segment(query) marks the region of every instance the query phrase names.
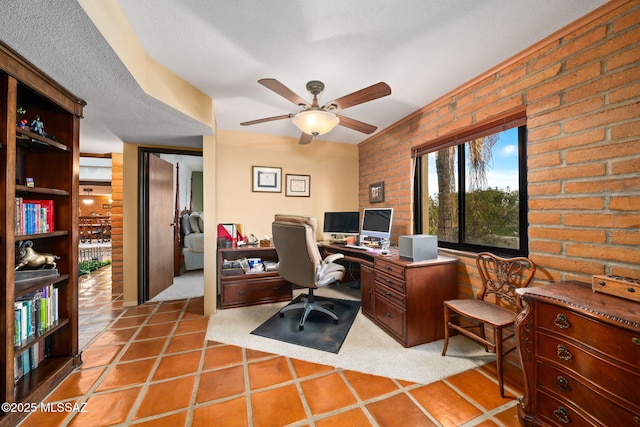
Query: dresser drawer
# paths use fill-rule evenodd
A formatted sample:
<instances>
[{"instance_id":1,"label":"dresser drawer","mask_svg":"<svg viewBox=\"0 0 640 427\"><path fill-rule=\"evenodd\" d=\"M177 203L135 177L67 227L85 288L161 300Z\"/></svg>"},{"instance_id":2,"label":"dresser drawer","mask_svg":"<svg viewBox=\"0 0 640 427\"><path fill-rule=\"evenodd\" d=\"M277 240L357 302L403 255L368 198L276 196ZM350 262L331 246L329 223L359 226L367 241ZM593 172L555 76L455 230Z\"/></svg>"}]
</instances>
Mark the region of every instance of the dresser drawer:
<instances>
[{"instance_id":1,"label":"dresser drawer","mask_svg":"<svg viewBox=\"0 0 640 427\"><path fill-rule=\"evenodd\" d=\"M640 414L635 414L609 400L607 396L603 396L592 389L590 385L586 385L571 375L566 372L561 371L547 364L537 363L537 384L538 390L542 390L552 395L555 394L561 398L571 402L576 407L589 414L598 420L604 425L613 425L618 426L635 425L635 419L640 420Z\"/></svg>"},{"instance_id":2,"label":"dresser drawer","mask_svg":"<svg viewBox=\"0 0 640 427\"><path fill-rule=\"evenodd\" d=\"M631 331L621 329L587 318L569 310L545 304L537 304L535 313L538 327L546 329L574 339L608 356L629 364L637 369L640 359L640 334L635 334Z\"/></svg>"},{"instance_id":3,"label":"dresser drawer","mask_svg":"<svg viewBox=\"0 0 640 427\"><path fill-rule=\"evenodd\" d=\"M603 359L599 356L570 343L542 333L538 333L536 341L537 353L541 361L550 362L561 371L571 373L587 382L590 382L603 389L603 394L612 395L635 406L640 408L640 393L638 393L638 384L640 384L640 374L622 368Z\"/></svg>"},{"instance_id":4,"label":"dresser drawer","mask_svg":"<svg viewBox=\"0 0 640 427\"><path fill-rule=\"evenodd\" d=\"M405 339L405 324L406 310L396 305L389 300L378 293L376 293L375 300L375 317L377 322L396 335L403 340Z\"/></svg>"},{"instance_id":5,"label":"dresser drawer","mask_svg":"<svg viewBox=\"0 0 640 427\"><path fill-rule=\"evenodd\" d=\"M406 308L406 295L402 294L391 288L382 283L378 282L376 286L376 292L390 300L398 305L402 308Z\"/></svg>"},{"instance_id":6,"label":"dresser drawer","mask_svg":"<svg viewBox=\"0 0 640 427\"><path fill-rule=\"evenodd\" d=\"M376 270L375 273L375 278L376 282L391 288L402 294L406 294L406 282L403 280L393 276L386 274L380 272Z\"/></svg>"},{"instance_id":7,"label":"dresser drawer","mask_svg":"<svg viewBox=\"0 0 640 427\"><path fill-rule=\"evenodd\" d=\"M553 426L588 427L600 427L600 424L594 421L590 421L570 404L560 399L555 398L542 392L538 392L536 400L537 400L538 415L543 419L547 421Z\"/></svg>"},{"instance_id":8,"label":"dresser drawer","mask_svg":"<svg viewBox=\"0 0 640 427\"><path fill-rule=\"evenodd\" d=\"M291 284L279 277L271 278L258 278L229 283L223 283L221 293L221 297L222 307L246 305L279 301L285 301L292 298Z\"/></svg>"},{"instance_id":9,"label":"dresser drawer","mask_svg":"<svg viewBox=\"0 0 640 427\"><path fill-rule=\"evenodd\" d=\"M402 265L398 265L380 257L376 257L374 263L374 268L378 271L380 271L397 278L401 280L405 280L405 267Z\"/></svg>"}]
</instances>

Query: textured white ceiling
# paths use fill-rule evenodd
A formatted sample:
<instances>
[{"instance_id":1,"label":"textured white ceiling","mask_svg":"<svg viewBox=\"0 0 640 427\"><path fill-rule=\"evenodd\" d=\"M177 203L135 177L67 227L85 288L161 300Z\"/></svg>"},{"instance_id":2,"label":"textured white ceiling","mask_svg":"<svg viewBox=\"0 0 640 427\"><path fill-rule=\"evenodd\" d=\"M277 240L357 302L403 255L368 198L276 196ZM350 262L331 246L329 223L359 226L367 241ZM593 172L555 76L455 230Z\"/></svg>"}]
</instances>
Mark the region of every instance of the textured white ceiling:
<instances>
[{"instance_id":1,"label":"textured white ceiling","mask_svg":"<svg viewBox=\"0 0 640 427\"><path fill-rule=\"evenodd\" d=\"M295 105L256 83L259 78L275 78L306 99L311 99L305 88L306 81L318 79L327 85L319 102L325 102L383 80L391 86L392 95L344 110L341 114L384 128L600 6L606 0L393 0L275 0L214 1L210 0L117 0L147 54L213 98L218 128L299 137L299 131L287 120L242 127L239 122L299 111ZM81 150L95 152L118 151L119 140L198 146L202 136L211 132L206 126L144 94L75 0L2 0L0 23L0 38L87 103L81 143ZM321 138L339 142L358 143L368 136L340 126Z\"/></svg>"}]
</instances>

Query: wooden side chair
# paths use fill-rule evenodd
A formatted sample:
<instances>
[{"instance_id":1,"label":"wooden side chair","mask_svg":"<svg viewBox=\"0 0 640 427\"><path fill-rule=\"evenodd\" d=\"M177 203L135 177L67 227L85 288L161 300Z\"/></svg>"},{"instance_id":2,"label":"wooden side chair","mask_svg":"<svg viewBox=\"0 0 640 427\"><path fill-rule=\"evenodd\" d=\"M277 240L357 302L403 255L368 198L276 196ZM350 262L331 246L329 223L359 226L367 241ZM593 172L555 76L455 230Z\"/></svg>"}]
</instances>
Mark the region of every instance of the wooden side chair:
<instances>
[{"instance_id":1,"label":"wooden side chair","mask_svg":"<svg viewBox=\"0 0 640 427\"><path fill-rule=\"evenodd\" d=\"M496 354L497 371L499 380L500 394L504 398L503 363L503 357L515 349L516 345L504 350L503 343L514 336L513 328L505 337L502 332L507 328L512 328L516 317L522 308L520 298L514 290L528 286L534 275L536 268L535 264L529 259L525 257L502 258L487 252L477 254L476 263L482 282L482 287L477 295L477 299L463 299L444 301L444 312L445 334L442 355L446 355L450 330L455 330L469 338L484 345L486 351L490 351ZM493 330L493 340L488 339L485 335L485 326Z\"/></svg>"}]
</instances>

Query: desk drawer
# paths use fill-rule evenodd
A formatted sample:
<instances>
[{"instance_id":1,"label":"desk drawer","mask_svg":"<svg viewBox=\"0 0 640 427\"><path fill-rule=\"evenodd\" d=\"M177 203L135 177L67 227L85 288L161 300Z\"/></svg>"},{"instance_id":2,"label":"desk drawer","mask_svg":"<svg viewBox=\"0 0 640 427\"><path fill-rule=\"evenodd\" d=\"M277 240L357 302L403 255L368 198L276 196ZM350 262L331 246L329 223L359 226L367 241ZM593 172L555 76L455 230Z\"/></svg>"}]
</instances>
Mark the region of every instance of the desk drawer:
<instances>
[{"instance_id":1,"label":"desk drawer","mask_svg":"<svg viewBox=\"0 0 640 427\"><path fill-rule=\"evenodd\" d=\"M549 362L561 371L571 373L578 377L595 384L599 388L603 389L603 393L617 397L621 400L626 401L640 408L640 393L638 393L638 384L640 384L640 374L637 370L633 372L604 360L597 353L593 354L589 351L565 341L538 332L536 341L537 353L542 361Z\"/></svg>"},{"instance_id":2,"label":"desk drawer","mask_svg":"<svg viewBox=\"0 0 640 427\"><path fill-rule=\"evenodd\" d=\"M380 271L397 278L401 280L405 280L405 267L402 265L398 265L380 257L376 257L374 263L374 268L378 271Z\"/></svg>"},{"instance_id":3,"label":"desk drawer","mask_svg":"<svg viewBox=\"0 0 640 427\"><path fill-rule=\"evenodd\" d=\"M278 277L268 278L259 278L229 283L223 283L221 293L221 302L222 307L238 306L287 300L292 298L292 291L291 284Z\"/></svg>"},{"instance_id":4,"label":"desk drawer","mask_svg":"<svg viewBox=\"0 0 640 427\"><path fill-rule=\"evenodd\" d=\"M376 292L385 297L391 301L395 303L401 307L406 309L406 297L404 294L400 293L393 289L380 282L378 282L376 286Z\"/></svg>"},{"instance_id":5,"label":"desk drawer","mask_svg":"<svg viewBox=\"0 0 640 427\"><path fill-rule=\"evenodd\" d=\"M591 348L595 348L606 356L616 358L637 368L640 357L640 334L601 323L582 316L566 309L545 304L536 304L536 311L535 316L539 327L576 340Z\"/></svg>"},{"instance_id":6,"label":"desk drawer","mask_svg":"<svg viewBox=\"0 0 640 427\"><path fill-rule=\"evenodd\" d=\"M619 426L630 425L634 425L634 420L635 414L619 406L593 390L590 385L586 385L567 373L554 368L546 364L538 363L537 371L538 373L538 389L544 390L551 395L556 394L561 398L572 402L574 406L596 418L604 425L614 425ZM640 419L640 414L637 414L639 421Z\"/></svg>"},{"instance_id":7,"label":"desk drawer","mask_svg":"<svg viewBox=\"0 0 640 427\"><path fill-rule=\"evenodd\" d=\"M396 277L385 274L375 269L375 278L376 282L391 288L402 294L406 294L406 282Z\"/></svg>"},{"instance_id":8,"label":"desk drawer","mask_svg":"<svg viewBox=\"0 0 640 427\"><path fill-rule=\"evenodd\" d=\"M405 326L406 310L399 307L378 293L375 294L375 317L377 322L382 325L403 340L405 339Z\"/></svg>"}]
</instances>

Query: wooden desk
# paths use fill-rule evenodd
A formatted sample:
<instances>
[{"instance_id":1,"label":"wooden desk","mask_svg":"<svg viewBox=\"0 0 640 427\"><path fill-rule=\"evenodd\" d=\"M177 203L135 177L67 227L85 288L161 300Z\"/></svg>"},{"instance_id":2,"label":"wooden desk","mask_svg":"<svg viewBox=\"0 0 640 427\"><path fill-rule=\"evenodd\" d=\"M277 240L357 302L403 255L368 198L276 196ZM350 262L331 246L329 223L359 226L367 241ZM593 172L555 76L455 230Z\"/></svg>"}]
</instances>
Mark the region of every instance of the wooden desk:
<instances>
[{"instance_id":1,"label":"wooden desk","mask_svg":"<svg viewBox=\"0 0 640 427\"><path fill-rule=\"evenodd\" d=\"M444 338L443 301L457 298L457 259L440 255L436 259L414 262L400 258L397 249L391 249L388 255L365 251L332 244L321 244L325 254L342 253L347 261L360 263L361 267L361 289L362 313L406 348Z\"/></svg>"},{"instance_id":2,"label":"wooden desk","mask_svg":"<svg viewBox=\"0 0 640 427\"><path fill-rule=\"evenodd\" d=\"M223 260L237 260L245 258L260 258L264 260L278 261L275 247L259 247L249 246L240 248L218 248L218 267L217 275L220 292L220 308L238 307L283 301L290 301L292 297L292 285L281 278L277 271L226 276L222 272Z\"/></svg>"}]
</instances>

